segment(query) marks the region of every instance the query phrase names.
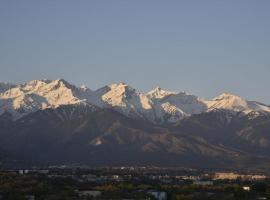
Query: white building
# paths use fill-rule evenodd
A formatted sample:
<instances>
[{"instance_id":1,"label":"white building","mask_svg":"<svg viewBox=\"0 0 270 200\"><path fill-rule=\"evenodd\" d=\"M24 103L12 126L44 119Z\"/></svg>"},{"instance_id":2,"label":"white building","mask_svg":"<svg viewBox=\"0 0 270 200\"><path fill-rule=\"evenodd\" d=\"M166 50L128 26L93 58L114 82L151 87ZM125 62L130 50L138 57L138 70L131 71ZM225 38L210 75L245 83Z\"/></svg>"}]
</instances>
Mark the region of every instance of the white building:
<instances>
[{"instance_id":1,"label":"white building","mask_svg":"<svg viewBox=\"0 0 270 200\"><path fill-rule=\"evenodd\" d=\"M243 186L242 189L246 191L250 191L251 190L250 186Z\"/></svg>"}]
</instances>

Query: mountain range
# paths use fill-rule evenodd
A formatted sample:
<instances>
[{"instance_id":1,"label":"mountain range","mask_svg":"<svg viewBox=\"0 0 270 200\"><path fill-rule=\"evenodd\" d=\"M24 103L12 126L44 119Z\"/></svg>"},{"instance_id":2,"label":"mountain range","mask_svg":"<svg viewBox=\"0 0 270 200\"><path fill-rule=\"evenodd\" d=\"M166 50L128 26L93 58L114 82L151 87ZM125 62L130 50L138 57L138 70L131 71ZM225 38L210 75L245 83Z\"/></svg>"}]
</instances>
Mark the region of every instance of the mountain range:
<instances>
[{"instance_id":1,"label":"mountain range","mask_svg":"<svg viewBox=\"0 0 270 200\"><path fill-rule=\"evenodd\" d=\"M230 168L267 169L270 165L270 106L254 101L249 101L231 93L224 93L213 99L207 100L185 92L177 92L167 91L158 87L146 93L142 93L126 84L122 83L108 85L94 91L84 86L78 87L62 79L56 80L35 80L19 85L0 82L0 159L4 165L9 160L37 165L37 164L71 164L76 163L90 165L151 165L180 166L200 168ZM5 155L3 160L1 155Z\"/></svg>"}]
</instances>

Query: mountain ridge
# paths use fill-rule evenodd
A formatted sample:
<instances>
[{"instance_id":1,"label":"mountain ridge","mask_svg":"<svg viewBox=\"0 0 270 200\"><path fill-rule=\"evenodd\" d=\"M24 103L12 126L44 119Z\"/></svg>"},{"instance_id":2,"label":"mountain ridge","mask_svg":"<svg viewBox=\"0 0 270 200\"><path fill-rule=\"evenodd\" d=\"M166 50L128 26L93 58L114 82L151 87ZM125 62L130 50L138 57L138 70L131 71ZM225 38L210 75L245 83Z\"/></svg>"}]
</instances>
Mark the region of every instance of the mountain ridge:
<instances>
[{"instance_id":1,"label":"mountain ridge","mask_svg":"<svg viewBox=\"0 0 270 200\"><path fill-rule=\"evenodd\" d=\"M221 168L225 169L234 168L256 168L260 166L266 169L270 164L270 138L265 131L270 127L270 115L264 117L260 116L252 120L247 120L246 116L231 115L231 120L227 121L228 112L215 111L193 115L172 126L165 126L155 125L145 120L130 118L110 108L91 110L86 110L84 105L65 105L55 108L47 108L27 115L15 121L0 117L0 147L5 151L29 160L33 163L41 163L46 165L79 163L92 166L113 165L128 165L132 164L147 165L180 166L200 168ZM249 127L257 127L257 132L253 132ZM265 128L263 123L268 123Z\"/></svg>"},{"instance_id":2,"label":"mountain ridge","mask_svg":"<svg viewBox=\"0 0 270 200\"><path fill-rule=\"evenodd\" d=\"M50 80L46 79L29 81L23 84L13 85L15 84L0 83L0 114L9 112L17 119L32 112L48 108L56 108L62 105L84 104L101 108L111 108L116 110L129 117L138 118L150 121L154 123L176 123L189 116L206 112L217 109L224 109L230 111L248 113L253 111L264 112L270 112L270 106L254 101L248 101L236 95L229 93L224 93L211 100L207 100L185 92L179 92L167 91L157 87L149 92L143 93L124 83L114 83L103 87L96 90L92 90L85 86L78 87L70 83L63 79Z\"/></svg>"},{"instance_id":3,"label":"mountain ridge","mask_svg":"<svg viewBox=\"0 0 270 200\"><path fill-rule=\"evenodd\" d=\"M103 108L112 108L124 114L129 117L141 118L156 123L175 123L191 115L205 112L216 109L224 109L239 112L243 112L247 113L254 111L270 112L270 107L262 103L252 101L248 101L236 95L229 93L224 93L211 100L207 100L184 92L176 92L163 90L159 87L145 93L140 92L125 83L114 83L103 87L96 90L92 90L86 86L78 87L70 83L63 79L50 80L46 79L36 80L17 85L5 83L0 83L1 87L0 94L0 115L6 111L12 113L15 119L19 118L24 115L47 108L55 108L61 105L83 104L87 104Z\"/></svg>"},{"instance_id":4,"label":"mountain ridge","mask_svg":"<svg viewBox=\"0 0 270 200\"><path fill-rule=\"evenodd\" d=\"M5 91L0 92L0 154L6 155L7 161L17 158L20 163L27 161L33 164L41 163L46 164L65 164L77 163L91 165L129 165L133 164L150 165L183 166L201 168L241 168L266 169L270 167L270 115L269 106L258 102L246 100L234 94L224 93L211 100L205 100L189 93L166 91L159 87L147 93L140 92L125 83L116 83L108 85L96 90L92 90L85 86L78 87L62 79L52 80L32 80L24 84L15 85L9 84L2 84Z\"/></svg>"}]
</instances>

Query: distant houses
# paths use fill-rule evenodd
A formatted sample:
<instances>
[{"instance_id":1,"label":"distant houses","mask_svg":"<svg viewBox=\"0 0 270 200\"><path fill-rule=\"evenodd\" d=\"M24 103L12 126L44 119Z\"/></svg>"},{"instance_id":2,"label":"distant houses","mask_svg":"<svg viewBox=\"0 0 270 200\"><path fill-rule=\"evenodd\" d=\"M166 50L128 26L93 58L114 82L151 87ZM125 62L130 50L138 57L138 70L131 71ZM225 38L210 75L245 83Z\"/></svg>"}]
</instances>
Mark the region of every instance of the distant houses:
<instances>
[{"instance_id":1,"label":"distant houses","mask_svg":"<svg viewBox=\"0 0 270 200\"><path fill-rule=\"evenodd\" d=\"M220 173L215 173L214 178L212 179L217 180L226 180L224 179L231 180L241 179L248 180L262 180L268 178L264 175L253 175L243 174L239 174L232 172L226 173L228 172L222 172Z\"/></svg>"}]
</instances>

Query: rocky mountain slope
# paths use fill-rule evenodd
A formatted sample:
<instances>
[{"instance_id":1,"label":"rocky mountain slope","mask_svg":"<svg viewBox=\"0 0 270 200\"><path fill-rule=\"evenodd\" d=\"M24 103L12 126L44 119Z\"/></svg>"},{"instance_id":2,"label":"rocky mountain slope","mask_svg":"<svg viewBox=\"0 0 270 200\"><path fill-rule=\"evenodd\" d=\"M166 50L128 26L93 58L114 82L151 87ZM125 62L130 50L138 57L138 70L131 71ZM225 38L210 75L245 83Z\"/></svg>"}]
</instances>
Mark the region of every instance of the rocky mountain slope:
<instances>
[{"instance_id":1,"label":"rocky mountain slope","mask_svg":"<svg viewBox=\"0 0 270 200\"><path fill-rule=\"evenodd\" d=\"M193 95L182 92L171 92L157 88L147 93L142 93L123 83L109 85L94 91L86 87L77 87L64 80L60 79L55 81L44 80L32 81L19 85L2 84L0 96L0 150L30 163L55 164L71 164L75 163L93 165L160 165L181 166L201 168L239 168L268 169L270 165L270 114L269 107L261 103L245 100L238 96L226 93L212 100L204 100Z\"/></svg>"}]
</instances>

